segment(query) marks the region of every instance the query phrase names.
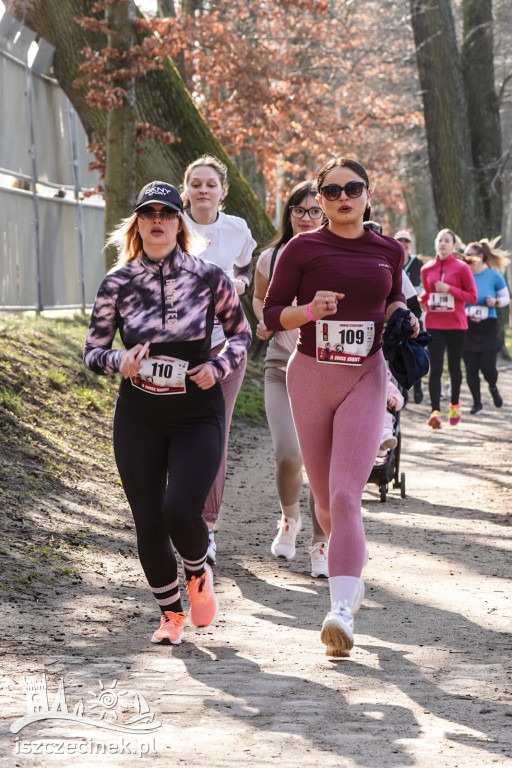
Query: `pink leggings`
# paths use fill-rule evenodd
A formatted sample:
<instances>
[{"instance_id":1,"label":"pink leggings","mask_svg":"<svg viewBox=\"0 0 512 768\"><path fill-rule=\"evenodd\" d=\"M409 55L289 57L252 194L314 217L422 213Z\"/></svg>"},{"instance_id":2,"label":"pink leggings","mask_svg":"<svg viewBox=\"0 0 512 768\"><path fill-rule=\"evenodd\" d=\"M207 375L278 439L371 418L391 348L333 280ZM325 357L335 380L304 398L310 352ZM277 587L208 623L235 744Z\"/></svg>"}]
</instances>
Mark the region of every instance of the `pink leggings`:
<instances>
[{"instance_id":1,"label":"pink leggings","mask_svg":"<svg viewBox=\"0 0 512 768\"><path fill-rule=\"evenodd\" d=\"M247 364L247 358L245 355L238 367L221 382L225 403L225 442L222 461L215 480L208 495L203 512L203 517L211 529L216 523L220 512L226 479L228 444L229 434L232 417L237 397L243 382ZM223 345L212 350L213 357Z\"/></svg>"},{"instance_id":2,"label":"pink leggings","mask_svg":"<svg viewBox=\"0 0 512 768\"><path fill-rule=\"evenodd\" d=\"M329 537L328 564L330 577L341 576L360 577L364 561L365 537L361 514L362 495L380 445L386 409L387 387L387 369L381 350L366 359L362 366L349 366L319 363L314 358L295 351L290 360L287 371L287 383L294 420L305 467L316 504L316 513L320 524Z\"/></svg>"}]
</instances>

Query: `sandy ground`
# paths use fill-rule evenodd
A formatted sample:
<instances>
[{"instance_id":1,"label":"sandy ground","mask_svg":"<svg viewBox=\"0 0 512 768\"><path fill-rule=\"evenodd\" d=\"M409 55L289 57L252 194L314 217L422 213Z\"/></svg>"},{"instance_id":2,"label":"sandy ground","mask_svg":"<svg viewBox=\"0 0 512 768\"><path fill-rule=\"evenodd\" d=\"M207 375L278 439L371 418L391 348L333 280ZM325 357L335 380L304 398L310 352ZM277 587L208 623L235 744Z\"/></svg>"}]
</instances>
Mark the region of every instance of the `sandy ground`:
<instances>
[{"instance_id":1,"label":"sandy ground","mask_svg":"<svg viewBox=\"0 0 512 768\"><path fill-rule=\"evenodd\" d=\"M134 552L134 530L113 470L110 483L84 478L79 489L90 501L78 505L73 495L44 499L59 526L59 508L73 513L92 530L89 545L80 556L80 578L58 585L44 602L3 601L0 766L129 766L146 759L154 766L290 766L402 768L406 766L452 768L512 766L512 600L510 586L512 499L512 369L502 370L500 384L506 403L498 412L485 392L485 414L469 417L469 400L464 389L465 416L460 426L435 433L426 426L429 406L409 404L403 412L401 469L406 475L407 498L392 488L383 504L376 485L369 485L362 501L370 558L364 572L367 595L355 622L356 645L349 659L328 659L319 638L320 625L329 606L327 581L310 578L308 548L311 531L304 490L304 524L295 561L277 561L269 554L277 519L270 438L265 426L237 426L232 434L228 483L218 535L218 563L214 572L221 609L216 625L200 632L189 626L183 645L160 647L148 642L158 619ZM38 721L24 687L45 682L50 712ZM40 707L46 709L45 693L38 691ZM137 726L126 722L147 712ZM31 711L30 722L18 721Z\"/></svg>"}]
</instances>

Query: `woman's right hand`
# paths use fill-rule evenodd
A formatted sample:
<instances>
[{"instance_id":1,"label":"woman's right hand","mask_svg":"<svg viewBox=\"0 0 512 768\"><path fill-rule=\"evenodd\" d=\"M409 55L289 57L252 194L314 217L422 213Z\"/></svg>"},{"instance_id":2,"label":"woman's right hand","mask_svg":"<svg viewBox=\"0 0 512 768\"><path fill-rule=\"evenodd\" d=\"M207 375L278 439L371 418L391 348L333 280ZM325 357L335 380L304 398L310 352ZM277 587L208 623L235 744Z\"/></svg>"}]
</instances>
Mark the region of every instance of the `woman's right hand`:
<instances>
[{"instance_id":1,"label":"woman's right hand","mask_svg":"<svg viewBox=\"0 0 512 768\"><path fill-rule=\"evenodd\" d=\"M331 291L317 291L314 298L310 304L310 310L312 315L319 320L327 316L335 314L338 308L338 302L342 300L345 296L345 294Z\"/></svg>"},{"instance_id":2,"label":"woman's right hand","mask_svg":"<svg viewBox=\"0 0 512 768\"><path fill-rule=\"evenodd\" d=\"M138 373L140 365L140 360L145 357L149 357L149 350L150 342L146 342L143 344L138 344L133 347L122 352L120 361L119 370L125 379L131 378Z\"/></svg>"},{"instance_id":3,"label":"woman's right hand","mask_svg":"<svg viewBox=\"0 0 512 768\"><path fill-rule=\"evenodd\" d=\"M264 341L268 339L272 335L273 331L267 329L263 321L260 321L256 328L256 334L257 338Z\"/></svg>"}]
</instances>

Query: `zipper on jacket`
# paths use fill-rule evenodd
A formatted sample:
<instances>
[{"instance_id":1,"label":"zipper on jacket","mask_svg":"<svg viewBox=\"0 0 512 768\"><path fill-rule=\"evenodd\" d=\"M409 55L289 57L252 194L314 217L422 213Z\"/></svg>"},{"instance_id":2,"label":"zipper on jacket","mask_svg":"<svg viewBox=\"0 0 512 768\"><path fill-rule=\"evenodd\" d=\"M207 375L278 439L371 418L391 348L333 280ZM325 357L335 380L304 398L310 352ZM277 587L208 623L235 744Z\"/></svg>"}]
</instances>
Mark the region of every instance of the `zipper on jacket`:
<instances>
[{"instance_id":1,"label":"zipper on jacket","mask_svg":"<svg viewBox=\"0 0 512 768\"><path fill-rule=\"evenodd\" d=\"M161 307L162 327L165 328L166 324L166 315L165 292L165 283L163 273L163 268L162 264L159 264L160 277L161 297Z\"/></svg>"}]
</instances>

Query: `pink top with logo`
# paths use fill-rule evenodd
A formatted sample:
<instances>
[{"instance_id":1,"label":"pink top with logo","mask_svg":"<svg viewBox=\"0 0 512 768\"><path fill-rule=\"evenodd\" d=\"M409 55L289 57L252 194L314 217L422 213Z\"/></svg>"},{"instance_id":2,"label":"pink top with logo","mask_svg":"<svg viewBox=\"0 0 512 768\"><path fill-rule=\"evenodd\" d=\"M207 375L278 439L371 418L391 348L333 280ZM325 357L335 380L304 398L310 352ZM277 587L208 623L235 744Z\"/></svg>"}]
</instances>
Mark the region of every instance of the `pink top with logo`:
<instances>
[{"instance_id":1,"label":"pink top with logo","mask_svg":"<svg viewBox=\"0 0 512 768\"><path fill-rule=\"evenodd\" d=\"M419 297L420 303L426 306L424 321L425 329L458 330L467 329L468 325L465 309L465 303L472 304L476 303L478 296L475 282L470 267L452 254L443 259L438 256L421 268L421 277L424 290ZM431 294L436 293L435 285L438 280L450 284L449 292L453 297L453 311L432 311L429 304Z\"/></svg>"},{"instance_id":2,"label":"pink top with logo","mask_svg":"<svg viewBox=\"0 0 512 768\"><path fill-rule=\"evenodd\" d=\"M284 308L291 305L296 297L298 306L310 303L318 290L330 290L345 294L345 298L339 302L336 314L330 315L325 320L354 321L372 321L375 325L375 338L369 354L374 354L382 345L382 337L386 308L395 301L406 302L402 290L402 270L405 257L402 245L393 238L367 230L360 238L352 239L342 238L325 227L312 232L302 233L291 239L281 253L264 303L264 322L268 329L281 330L280 316ZM298 350L307 355L316 357L316 323L308 322L300 328Z\"/></svg>"}]
</instances>

